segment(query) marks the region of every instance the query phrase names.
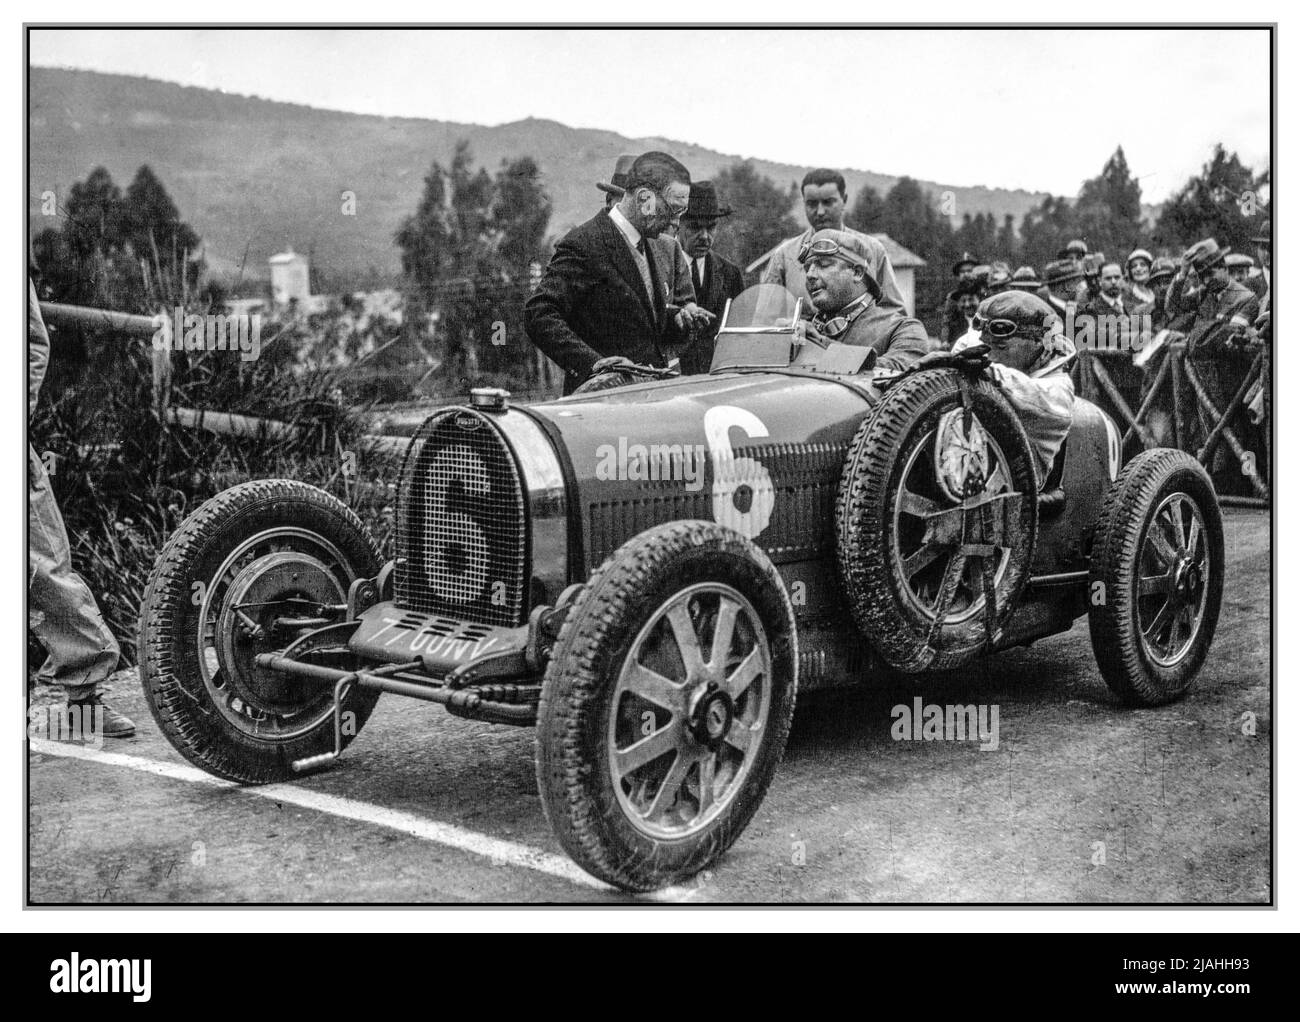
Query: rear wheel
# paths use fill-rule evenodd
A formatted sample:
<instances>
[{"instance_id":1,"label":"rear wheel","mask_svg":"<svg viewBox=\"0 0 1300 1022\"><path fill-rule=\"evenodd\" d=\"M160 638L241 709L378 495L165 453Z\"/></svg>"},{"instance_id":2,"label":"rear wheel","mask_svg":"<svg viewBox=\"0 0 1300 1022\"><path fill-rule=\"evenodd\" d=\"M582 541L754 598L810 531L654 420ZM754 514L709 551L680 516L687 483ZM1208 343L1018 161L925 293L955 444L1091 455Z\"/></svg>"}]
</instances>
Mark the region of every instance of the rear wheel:
<instances>
[{"instance_id":1,"label":"rear wheel","mask_svg":"<svg viewBox=\"0 0 1300 1022\"><path fill-rule=\"evenodd\" d=\"M678 522L649 530L625 544L595 573L569 612L547 670L538 716L536 771L546 813L562 845L579 864L601 879L629 890L650 890L686 878L716 860L734 842L759 806L781 757L794 709L797 655L793 611L778 573L763 553L740 535L715 523Z\"/></svg>"},{"instance_id":2,"label":"rear wheel","mask_svg":"<svg viewBox=\"0 0 1300 1022\"><path fill-rule=\"evenodd\" d=\"M244 483L213 497L188 517L162 550L142 600L139 657L146 700L163 734L189 761L218 776L250 784L292 777L293 761L334 750L333 688L257 666L256 655L288 648L296 658L350 671L360 665L345 645L354 627L342 621L348 590L354 579L374 577L380 567L377 547L353 512L323 490L288 479ZM355 737L373 709L379 693L354 688L344 697L344 743ZM323 631L329 620L340 622Z\"/></svg>"},{"instance_id":3,"label":"rear wheel","mask_svg":"<svg viewBox=\"0 0 1300 1022\"><path fill-rule=\"evenodd\" d=\"M1141 453L1120 472L1104 503L1094 538L1090 571L1091 602L1089 620L1094 653L1106 684L1124 701L1140 705L1159 705L1182 697L1194 682L1212 642L1220 609L1224 577L1224 544L1221 514L1209 475L1190 455L1176 450L1154 449Z\"/></svg>"}]
</instances>

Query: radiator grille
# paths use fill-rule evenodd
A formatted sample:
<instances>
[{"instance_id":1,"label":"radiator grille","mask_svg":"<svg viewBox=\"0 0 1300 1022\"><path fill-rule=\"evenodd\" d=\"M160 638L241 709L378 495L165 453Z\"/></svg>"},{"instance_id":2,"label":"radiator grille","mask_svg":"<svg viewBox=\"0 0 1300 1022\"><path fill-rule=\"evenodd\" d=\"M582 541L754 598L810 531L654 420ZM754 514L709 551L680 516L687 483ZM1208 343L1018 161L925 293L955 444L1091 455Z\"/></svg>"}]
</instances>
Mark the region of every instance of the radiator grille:
<instances>
[{"instance_id":1,"label":"radiator grille","mask_svg":"<svg viewBox=\"0 0 1300 1022\"><path fill-rule=\"evenodd\" d=\"M513 458L504 439L487 416L467 409L452 409L433 414L420 428L408 449L401 473L397 509L397 558L394 595L398 607L493 625L512 626L523 623L528 557L524 492Z\"/></svg>"}]
</instances>

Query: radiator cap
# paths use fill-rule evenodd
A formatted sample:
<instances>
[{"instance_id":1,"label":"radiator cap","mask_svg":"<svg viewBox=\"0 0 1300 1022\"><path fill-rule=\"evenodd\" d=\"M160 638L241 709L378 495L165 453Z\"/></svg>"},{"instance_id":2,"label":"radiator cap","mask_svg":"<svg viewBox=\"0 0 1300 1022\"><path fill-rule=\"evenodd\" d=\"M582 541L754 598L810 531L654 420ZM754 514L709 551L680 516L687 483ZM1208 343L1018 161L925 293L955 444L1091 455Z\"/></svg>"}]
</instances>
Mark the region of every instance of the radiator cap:
<instances>
[{"instance_id":1,"label":"radiator cap","mask_svg":"<svg viewBox=\"0 0 1300 1022\"><path fill-rule=\"evenodd\" d=\"M510 396L510 392L502 388L483 387L470 389L471 407L488 411L504 411L508 406L508 400Z\"/></svg>"}]
</instances>

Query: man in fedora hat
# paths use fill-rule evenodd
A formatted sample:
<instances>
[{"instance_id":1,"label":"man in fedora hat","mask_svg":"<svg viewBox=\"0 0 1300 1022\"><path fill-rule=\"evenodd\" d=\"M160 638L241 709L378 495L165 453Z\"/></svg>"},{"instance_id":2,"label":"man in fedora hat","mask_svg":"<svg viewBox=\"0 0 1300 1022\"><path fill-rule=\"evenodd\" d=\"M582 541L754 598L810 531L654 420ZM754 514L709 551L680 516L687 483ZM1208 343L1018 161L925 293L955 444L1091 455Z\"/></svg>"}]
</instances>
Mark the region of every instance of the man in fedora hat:
<instances>
[{"instance_id":1,"label":"man in fedora hat","mask_svg":"<svg viewBox=\"0 0 1300 1022\"><path fill-rule=\"evenodd\" d=\"M1042 282L1038 277L1037 273L1033 267L1028 265L1019 267L1014 271L1009 285L1009 289L1024 291L1033 294L1037 294L1042 286Z\"/></svg>"},{"instance_id":2,"label":"man in fedora hat","mask_svg":"<svg viewBox=\"0 0 1300 1022\"><path fill-rule=\"evenodd\" d=\"M796 237L785 240L773 254L762 275L761 282L781 284L797 298L803 298L806 306L809 298L799 254L816 232L828 229L849 233L859 238L869 254L870 271L881 291L880 303L903 311L905 307L893 270L883 246L877 239L847 227L844 223L847 195L845 178L837 171L825 167L807 172L802 181L801 190L809 229ZM805 315L812 315L811 309L805 309Z\"/></svg>"},{"instance_id":3,"label":"man in fedora hat","mask_svg":"<svg viewBox=\"0 0 1300 1022\"><path fill-rule=\"evenodd\" d=\"M881 289L871 273L873 252L856 232L829 229L815 232L801 250L800 260L815 315L807 328L809 335L822 343L835 342L874 349L877 354L876 366L902 371L930 351L929 339L922 324L896 307L881 304Z\"/></svg>"},{"instance_id":4,"label":"man in fedora hat","mask_svg":"<svg viewBox=\"0 0 1300 1022\"><path fill-rule=\"evenodd\" d=\"M1152 328L1157 331L1168 326L1168 316L1166 310L1166 299L1169 288L1175 276L1177 267L1173 259L1162 256L1154 259L1148 280L1153 292L1153 303L1150 313L1152 317Z\"/></svg>"},{"instance_id":5,"label":"man in fedora hat","mask_svg":"<svg viewBox=\"0 0 1300 1022\"><path fill-rule=\"evenodd\" d=\"M605 211L611 209L624 195L627 183L628 173L636 158L635 154L621 154L617 159L614 171L609 182L597 182L596 187L605 193Z\"/></svg>"},{"instance_id":6,"label":"man in fedora hat","mask_svg":"<svg viewBox=\"0 0 1300 1022\"><path fill-rule=\"evenodd\" d=\"M1084 272L1080 263L1072 258L1061 258L1048 263L1045 268L1043 282L1046 294L1039 293L1061 319L1066 328L1067 336L1071 335L1073 328L1073 320L1078 307L1080 282L1083 280Z\"/></svg>"},{"instance_id":7,"label":"man in fedora hat","mask_svg":"<svg viewBox=\"0 0 1300 1022\"><path fill-rule=\"evenodd\" d=\"M698 304L716 317L715 321L701 328L694 339L681 354L681 370L684 375L706 373L710 370L716 337L726 303L744 291L743 274L739 266L716 254L713 249L721 220L732 214L733 210L720 204L717 190L711 181L692 182L686 213L682 217L678 240L686 254L692 285Z\"/></svg>"},{"instance_id":8,"label":"man in fedora hat","mask_svg":"<svg viewBox=\"0 0 1300 1022\"><path fill-rule=\"evenodd\" d=\"M629 168L624 195L614 206L570 231L558 244L538 286L525 305L525 327L528 338L565 372L564 393L568 394L592 375L594 364L605 357L622 356L640 364L667 368L690 338L692 332L709 324L714 317L695 303L684 253L675 238L662 236L669 225L678 221L688 206L690 175L686 167L667 153L651 152L639 156Z\"/></svg>"},{"instance_id":9,"label":"man in fedora hat","mask_svg":"<svg viewBox=\"0 0 1300 1022\"><path fill-rule=\"evenodd\" d=\"M1181 320L1188 335L1188 356L1193 357L1198 347L1205 356L1221 348L1237 322L1248 326L1258 313L1259 300L1248 288L1231 278L1226 261L1230 249L1219 246L1215 239L1209 238L1196 243L1183 254L1180 268L1171 283L1166 299L1166 307L1171 320Z\"/></svg>"},{"instance_id":10,"label":"man in fedora hat","mask_svg":"<svg viewBox=\"0 0 1300 1022\"><path fill-rule=\"evenodd\" d=\"M1256 268L1256 263L1254 258L1246 254L1233 252L1225 256L1225 263L1228 269L1230 277L1250 290L1262 301L1268 289L1267 283L1262 275Z\"/></svg>"},{"instance_id":11,"label":"man in fedora hat","mask_svg":"<svg viewBox=\"0 0 1300 1022\"><path fill-rule=\"evenodd\" d=\"M1172 324L1187 334L1186 358L1193 363L1201 382L1216 406L1222 411L1249 367L1252 356L1234 342L1252 326L1259 313L1259 299L1245 286L1231 278L1226 260L1230 250L1210 238L1196 243L1183 254L1180 268L1170 286L1166 299L1166 307ZM1209 413L1189 394L1197 410L1203 433L1193 440L1199 444L1216 424ZM1219 447L1211 471L1223 468L1223 448Z\"/></svg>"},{"instance_id":12,"label":"man in fedora hat","mask_svg":"<svg viewBox=\"0 0 1300 1022\"><path fill-rule=\"evenodd\" d=\"M1068 242L1057 254L1057 259L1072 259L1081 262L1088 253L1088 248L1086 243L1079 239L1075 239Z\"/></svg>"}]
</instances>

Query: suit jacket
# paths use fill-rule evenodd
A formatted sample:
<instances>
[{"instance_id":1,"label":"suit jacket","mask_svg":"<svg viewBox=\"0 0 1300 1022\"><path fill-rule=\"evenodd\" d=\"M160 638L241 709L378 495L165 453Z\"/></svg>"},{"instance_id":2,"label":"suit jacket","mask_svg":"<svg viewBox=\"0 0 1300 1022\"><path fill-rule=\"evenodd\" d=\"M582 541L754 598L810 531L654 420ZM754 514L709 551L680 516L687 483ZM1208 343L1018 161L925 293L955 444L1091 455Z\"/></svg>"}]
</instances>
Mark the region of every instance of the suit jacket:
<instances>
[{"instance_id":1,"label":"suit jacket","mask_svg":"<svg viewBox=\"0 0 1300 1022\"><path fill-rule=\"evenodd\" d=\"M705 256L705 270L702 282L702 292L695 297L699 305L717 317L708 327L702 329L696 339L687 346L681 355L682 374L704 374L709 372L712 360L718 331L727 301L736 297L744 290L743 274L739 266L711 252ZM687 256L687 274L689 280L691 259Z\"/></svg>"},{"instance_id":2,"label":"suit jacket","mask_svg":"<svg viewBox=\"0 0 1300 1022\"><path fill-rule=\"evenodd\" d=\"M525 327L528 338L565 372L564 394L569 394L590 376L593 364L601 358L620 354L637 363L665 367L683 339L666 307L668 303L682 305L694 298L684 254L674 238L647 239L655 294L652 303L626 239L604 211L570 231L558 244L537 289L525 304Z\"/></svg>"},{"instance_id":3,"label":"suit jacket","mask_svg":"<svg viewBox=\"0 0 1300 1022\"><path fill-rule=\"evenodd\" d=\"M1099 294L1078 308L1075 315L1074 336L1071 340L1079 340L1089 330L1092 338L1090 346L1098 350L1111 351L1131 350L1137 341L1131 317L1150 311L1150 307L1138 302L1131 296L1122 292L1118 299L1119 309L1111 305Z\"/></svg>"},{"instance_id":4,"label":"suit jacket","mask_svg":"<svg viewBox=\"0 0 1300 1022\"><path fill-rule=\"evenodd\" d=\"M1205 286L1192 287L1185 273L1180 272L1175 278L1166 297L1166 307L1171 319L1181 320L1176 326L1188 333L1187 356L1194 359L1216 358L1231 351L1226 339L1236 327L1248 325L1259 315L1260 301L1251 290L1232 279L1221 291L1213 292Z\"/></svg>"}]
</instances>

